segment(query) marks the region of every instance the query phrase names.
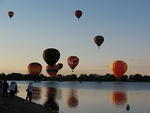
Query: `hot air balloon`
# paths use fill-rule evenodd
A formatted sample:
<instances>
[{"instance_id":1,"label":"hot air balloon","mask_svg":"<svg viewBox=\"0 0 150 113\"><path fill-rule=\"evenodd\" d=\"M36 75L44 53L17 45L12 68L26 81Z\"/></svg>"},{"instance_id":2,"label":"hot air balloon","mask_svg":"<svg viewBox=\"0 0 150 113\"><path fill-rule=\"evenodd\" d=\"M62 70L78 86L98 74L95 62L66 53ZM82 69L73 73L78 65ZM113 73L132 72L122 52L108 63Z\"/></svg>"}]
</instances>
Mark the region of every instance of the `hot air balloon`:
<instances>
[{"instance_id":1,"label":"hot air balloon","mask_svg":"<svg viewBox=\"0 0 150 113\"><path fill-rule=\"evenodd\" d=\"M13 11L9 11L8 14L9 17L12 18L14 14L14 12Z\"/></svg>"},{"instance_id":2,"label":"hot air balloon","mask_svg":"<svg viewBox=\"0 0 150 113\"><path fill-rule=\"evenodd\" d=\"M127 65L124 61L118 60L116 61L114 61L110 66L111 69L114 75L118 78L119 78L125 73L127 69Z\"/></svg>"},{"instance_id":3,"label":"hot air balloon","mask_svg":"<svg viewBox=\"0 0 150 113\"><path fill-rule=\"evenodd\" d=\"M46 68L47 73L52 77L56 76L59 69L57 65L51 66L47 65Z\"/></svg>"},{"instance_id":4,"label":"hot air balloon","mask_svg":"<svg viewBox=\"0 0 150 113\"><path fill-rule=\"evenodd\" d=\"M104 37L102 36L101 36L98 35L94 37L94 41L99 48L100 46L104 41Z\"/></svg>"},{"instance_id":5,"label":"hot air balloon","mask_svg":"<svg viewBox=\"0 0 150 113\"><path fill-rule=\"evenodd\" d=\"M113 91L112 96L112 101L114 105L125 105L127 102L127 96L126 92L118 91Z\"/></svg>"},{"instance_id":6,"label":"hot air balloon","mask_svg":"<svg viewBox=\"0 0 150 113\"><path fill-rule=\"evenodd\" d=\"M69 56L67 60L69 66L72 70L73 71L76 66L77 66L79 62L79 58L76 56Z\"/></svg>"},{"instance_id":7,"label":"hot air balloon","mask_svg":"<svg viewBox=\"0 0 150 113\"><path fill-rule=\"evenodd\" d=\"M34 75L39 75L41 73L42 69L42 65L41 64L36 62L33 62L28 65L28 70L29 74Z\"/></svg>"},{"instance_id":8,"label":"hot air balloon","mask_svg":"<svg viewBox=\"0 0 150 113\"><path fill-rule=\"evenodd\" d=\"M57 65L60 71L61 68L62 70L63 64L62 63L58 63Z\"/></svg>"},{"instance_id":9,"label":"hot air balloon","mask_svg":"<svg viewBox=\"0 0 150 113\"><path fill-rule=\"evenodd\" d=\"M52 48L47 48L49 49L44 50L43 54L43 58L48 65L51 66L55 65L58 60L59 60L60 56L60 52L56 49Z\"/></svg>"},{"instance_id":10,"label":"hot air balloon","mask_svg":"<svg viewBox=\"0 0 150 113\"><path fill-rule=\"evenodd\" d=\"M82 11L80 10L76 10L75 13L75 15L78 19L79 21L79 19L82 15Z\"/></svg>"}]
</instances>

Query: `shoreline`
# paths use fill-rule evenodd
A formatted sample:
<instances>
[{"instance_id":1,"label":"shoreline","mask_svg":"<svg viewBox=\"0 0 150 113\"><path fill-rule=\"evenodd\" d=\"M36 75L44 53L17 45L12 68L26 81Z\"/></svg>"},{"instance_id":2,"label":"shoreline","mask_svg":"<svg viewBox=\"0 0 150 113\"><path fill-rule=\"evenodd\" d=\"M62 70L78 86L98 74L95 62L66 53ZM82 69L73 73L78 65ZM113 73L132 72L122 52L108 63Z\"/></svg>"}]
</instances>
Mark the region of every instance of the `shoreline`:
<instances>
[{"instance_id":1,"label":"shoreline","mask_svg":"<svg viewBox=\"0 0 150 113\"><path fill-rule=\"evenodd\" d=\"M15 99L11 99L10 101L9 97L2 97L0 94L0 113L57 113L51 110L48 110L43 106L42 105L27 101L24 99L17 96L15 96Z\"/></svg>"}]
</instances>

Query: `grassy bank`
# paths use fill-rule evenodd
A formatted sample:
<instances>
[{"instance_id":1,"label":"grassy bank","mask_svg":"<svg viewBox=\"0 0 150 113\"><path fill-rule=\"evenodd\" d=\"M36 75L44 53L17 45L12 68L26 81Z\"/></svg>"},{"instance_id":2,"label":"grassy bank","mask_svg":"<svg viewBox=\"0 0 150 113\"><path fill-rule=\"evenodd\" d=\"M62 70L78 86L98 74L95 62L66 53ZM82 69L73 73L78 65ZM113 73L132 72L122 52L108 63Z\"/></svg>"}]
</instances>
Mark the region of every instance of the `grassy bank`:
<instances>
[{"instance_id":1,"label":"grassy bank","mask_svg":"<svg viewBox=\"0 0 150 113\"><path fill-rule=\"evenodd\" d=\"M5 97L4 99L1 95L0 97L0 113L55 113L51 111L48 111L44 106L30 102L26 101L23 99L19 97L15 97L15 98L14 100L10 100L10 99Z\"/></svg>"}]
</instances>

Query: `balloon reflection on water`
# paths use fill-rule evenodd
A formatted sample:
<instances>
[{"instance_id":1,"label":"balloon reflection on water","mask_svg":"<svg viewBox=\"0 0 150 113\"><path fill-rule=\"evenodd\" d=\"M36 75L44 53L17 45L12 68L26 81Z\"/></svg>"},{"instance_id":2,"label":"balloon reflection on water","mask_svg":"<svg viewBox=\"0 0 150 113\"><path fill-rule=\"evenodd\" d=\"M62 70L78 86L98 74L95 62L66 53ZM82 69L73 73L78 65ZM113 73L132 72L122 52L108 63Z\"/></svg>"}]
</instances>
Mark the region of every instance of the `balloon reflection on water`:
<instances>
[{"instance_id":1,"label":"balloon reflection on water","mask_svg":"<svg viewBox=\"0 0 150 113\"><path fill-rule=\"evenodd\" d=\"M32 98L35 100L41 99L41 91L42 91L41 87L33 87Z\"/></svg>"},{"instance_id":2,"label":"balloon reflection on water","mask_svg":"<svg viewBox=\"0 0 150 113\"><path fill-rule=\"evenodd\" d=\"M127 102L127 96L126 92L120 91L113 91L111 97L113 105L120 106L121 105L125 105Z\"/></svg>"},{"instance_id":3,"label":"balloon reflection on water","mask_svg":"<svg viewBox=\"0 0 150 113\"><path fill-rule=\"evenodd\" d=\"M55 88L47 88L47 92L46 90L47 94L47 100L44 104L44 105L47 109L48 110L59 111L59 107L57 101L56 103L57 89Z\"/></svg>"},{"instance_id":4,"label":"balloon reflection on water","mask_svg":"<svg viewBox=\"0 0 150 113\"><path fill-rule=\"evenodd\" d=\"M74 108L78 106L78 100L77 91L75 89L71 89L69 93L69 95L67 99L67 104L69 108Z\"/></svg>"}]
</instances>

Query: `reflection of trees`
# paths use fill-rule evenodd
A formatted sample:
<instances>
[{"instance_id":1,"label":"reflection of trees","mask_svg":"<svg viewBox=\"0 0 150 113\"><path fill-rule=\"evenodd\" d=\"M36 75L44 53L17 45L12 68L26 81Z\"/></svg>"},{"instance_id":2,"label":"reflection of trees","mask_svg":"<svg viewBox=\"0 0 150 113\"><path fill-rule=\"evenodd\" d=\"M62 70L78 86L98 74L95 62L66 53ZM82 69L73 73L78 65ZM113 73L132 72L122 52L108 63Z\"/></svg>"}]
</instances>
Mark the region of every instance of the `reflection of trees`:
<instances>
[{"instance_id":1,"label":"reflection of trees","mask_svg":"<svg viewBox=\"0 0 150 113\"><path fill-rule=\"evenodd\" d=\"M44 105L47 109L48 110L50 110L59 111L59 107L57 101L56 103L56 98L57 92L56 88L47 88L47 100Z\"/></svg>"},{"instance_id":2,"label":"reflection of trees","mask_svg":"<svg viewBox=\"0 0 150 113\"><path fill-rule=\"evenodd\" d=\"M75 89L71 89L68 97L67 102L68 107L73 108L78 106L78 102L77 91Z\"/></svg>"},{"instance_id":3,"label":"reflection of trees","mask_svg":"<svg viewBox=\"0 0 150 113\"><path fill-rule=\"evenodd\" d=\"M113 91L111 96L112 100L112 103L115 105L125 105L127 102L127 96L126 92L120 91Z\"/></svg>"},{"instance_id":4,"label":"reflection of trees","mask_svg":"<svg viewBox=\"0 0 150 113\"><path fill-rule=\"evenodd\" d=\"M36 100L41 98L41 90L43 90L39 87L33 87L32 97L35 101Z\"/></svg>"}]
</instances>

